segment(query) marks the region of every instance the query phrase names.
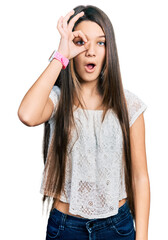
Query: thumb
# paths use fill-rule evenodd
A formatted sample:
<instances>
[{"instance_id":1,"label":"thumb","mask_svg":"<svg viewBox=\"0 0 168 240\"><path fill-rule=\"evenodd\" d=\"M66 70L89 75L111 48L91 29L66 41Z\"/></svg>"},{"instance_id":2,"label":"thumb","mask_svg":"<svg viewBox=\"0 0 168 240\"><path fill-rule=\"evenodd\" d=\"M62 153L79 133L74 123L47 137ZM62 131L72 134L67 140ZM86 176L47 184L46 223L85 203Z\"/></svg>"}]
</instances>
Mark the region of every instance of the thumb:
<instances>
[{"instance_id":1,"label":"thumb","mask_svg":"<svg viewBox=\"0 0 168 240\"><path fill-rule=\"evenodd\" d=\"M89 43L87 42L85 42L84 45L80 46L79 50L79 54L80 53L85 51L88 50L89 46Z\"/></svg>"},{"instance_id":2,"label":"thumb","mask_svg":"<svg viewBox=\"0 0 168 240\"><path fill-rule=\"evenodd\" d=\"M87 46L84 45L79 48L79 53L81 53L87 50Z\"/></svg>"}]
</instances>

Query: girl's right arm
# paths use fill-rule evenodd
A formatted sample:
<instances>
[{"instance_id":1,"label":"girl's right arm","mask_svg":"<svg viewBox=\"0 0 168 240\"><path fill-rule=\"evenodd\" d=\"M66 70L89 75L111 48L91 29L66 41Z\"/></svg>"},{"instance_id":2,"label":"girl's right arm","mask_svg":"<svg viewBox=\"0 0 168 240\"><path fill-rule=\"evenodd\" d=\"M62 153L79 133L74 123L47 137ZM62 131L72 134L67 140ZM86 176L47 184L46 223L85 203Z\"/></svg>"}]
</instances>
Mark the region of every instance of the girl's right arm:
<instances>
[{"instance_id":1,"label":"girl's right arm","mask_svg":"<svg viewBox=\"0 0 168 240\"><path fill-rule=\"evenodd\" d=\"M43 123L47 121L50 117L52 113L54 106L52 101L49 97L52 88L59 75L62 68L62 63L55 59L53 59L44 71L28 91L24 97L19 107L18 112L18 116L21 121L28 126L35 126ZM70 59L74 57L80 53L86 50L85 46L76 46L73 42L74 37L80 37L86 42L87 40L84 34L80 31L76 31L72 32L73 27L76 21L82 16L83 16L83 12L80 13L73 17L68 25L67 23L68 19L74 14L74 10L67 14L64 18L62 16L58 21L57 28L61 36L61 38L58 50L61 54Z\"/></svg>"},{"instance_id":2,"label":"girl's right arm","mask_svg":"<svg viewBox=\"0 0 168 240\"><path fill-rule=\"evenodd\" d=\"M24 97L22 101L18 110L18 116L21 121L28 126L35 126L47 121L50 117L52 113L54 107L53 103L49 97L49 95L54 84L62 68L62 63L55 59L53 59L44 71L37 80L28 91Z\"/></svg>"}]
</instances>

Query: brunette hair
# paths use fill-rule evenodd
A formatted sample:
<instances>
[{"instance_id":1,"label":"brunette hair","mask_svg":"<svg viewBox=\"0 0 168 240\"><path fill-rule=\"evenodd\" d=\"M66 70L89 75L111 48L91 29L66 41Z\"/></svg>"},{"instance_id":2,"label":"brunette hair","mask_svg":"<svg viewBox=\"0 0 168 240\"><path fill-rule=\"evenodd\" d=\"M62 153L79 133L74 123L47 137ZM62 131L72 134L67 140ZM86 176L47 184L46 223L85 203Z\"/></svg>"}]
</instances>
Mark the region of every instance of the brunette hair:
<instances>
[{"instance_id":1,"label":"brunette hair","mask_svg":"<svg viewBox=\"0 0 168 240\"><path fill-rule=\"evenodd\" d=\"M84 15L75 23L74 28L82 21L92 21L98 24L102 29L105 34L106 40L106 53L105 62L99 77L98 88L102 96L102 101L104 108L103 112L102 123L108 109L112 109L117 115L121 126L123 137L124 166L127 200L134 219L135 219L134 197L133 192L133 185L132 170L131 157L130 134L128 114L127 106L122 83L117 49L113 27L111 22L105 13L97 7L89 5L85 6L74 7L75 13L69 20L81 11L84 11ZM45 123L43 147L45 169L44 167L44 177L46 177L46 186L42 200L44 205L45 200L48 199L48 204L52 198L52 197L57 198L61 193L64 187L66 159L67 153L67 147L70 140L70 133L71 129L74 124L73 112L74 100L74 95L75 93L83 109L83 106L80 100L80 83L78 80L78 76L74 68L73 59L71 59L69 64L65 70L61 70L60 74L55 84L61 89L60 96L55 116L55 128L52 142L49 151L48 149L50 126L48 122ZM50 194L48 193L55 193L55 195Z\"/></svg>"}]
</instances>

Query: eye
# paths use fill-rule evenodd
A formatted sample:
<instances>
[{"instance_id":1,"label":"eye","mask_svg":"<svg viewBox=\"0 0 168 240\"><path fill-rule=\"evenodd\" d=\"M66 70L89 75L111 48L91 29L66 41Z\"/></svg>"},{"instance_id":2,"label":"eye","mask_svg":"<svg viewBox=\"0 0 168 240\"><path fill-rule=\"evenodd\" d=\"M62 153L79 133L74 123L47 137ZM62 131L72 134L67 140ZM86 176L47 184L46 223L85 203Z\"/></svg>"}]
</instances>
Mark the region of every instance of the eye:
<instances>
[{"instance_id":1,"label":"eye","mask_svg":"<svg viewBox=\"0 0 168 240\"><path fill-rule=\"evenodd\" d=\"M75 44L78 45L84 45L84 41L80 40L81 41L76 41Z\"/></svg>"},{"instance_id":2,"label":"eye","mask_svg":"<svg viewBox=\"0 0 168 240\"><path fill-rule=\"evenodd\" d=\"M105 46L105 42L103 41L101 41L97 43L101 46Z\"/></svg>"}]
</instances>

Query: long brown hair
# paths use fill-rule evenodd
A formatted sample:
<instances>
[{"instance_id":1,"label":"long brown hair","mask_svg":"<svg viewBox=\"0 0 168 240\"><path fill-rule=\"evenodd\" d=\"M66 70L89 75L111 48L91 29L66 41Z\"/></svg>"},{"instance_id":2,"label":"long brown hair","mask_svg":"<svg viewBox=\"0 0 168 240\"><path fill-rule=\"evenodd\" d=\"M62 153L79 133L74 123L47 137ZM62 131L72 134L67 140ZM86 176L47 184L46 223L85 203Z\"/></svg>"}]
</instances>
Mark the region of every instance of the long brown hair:
<instances>
[{"instance_id":1,"label":"long brown hair","mask_svg":"<svg viewBox=\"0 0 168 240\"><path fill-rule=\"evenodd\" d=\"M111 22L105 13L95 6L87 5L89 6L79 6L74 8L75 12L73 16L69 20L83 10L85 14L75 24L74 28L82 21L88 20L97 23L102 29L106 37L106 52L105 63L100 74L98 84L98 88L102 96L102 102L104 107L102 122L108 109L113 109L119 120L121 126L123 138L124 165L127 200L134 219L135 219L134 197L133 192L132 167L131 160L130 132L127 106L122 83L117 49L113 27ZM74 95L75 93L82 107L83 106L80 100L80 84L73 62L71 58L70 63L66 69L61 71L55 85L60 86L61 92L55 116L55 129L51 145L48 151L49 127L49 122L45 123L43 148L45 168L44 169L44 176L46 179L46 183L43 198L42 200L44 205L45 200L48 199L48 204L52 198L52 197L57 198L61 193L64 187L67 146L70 140L70 131L74 123L73 113L74 99Z\"/></svg>"}]
</instances>

